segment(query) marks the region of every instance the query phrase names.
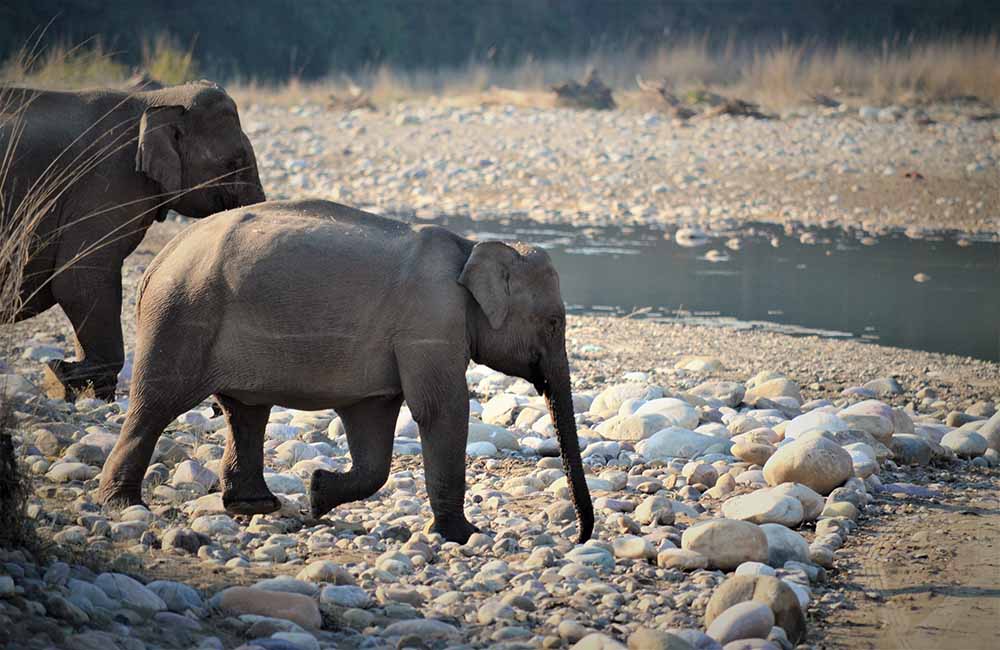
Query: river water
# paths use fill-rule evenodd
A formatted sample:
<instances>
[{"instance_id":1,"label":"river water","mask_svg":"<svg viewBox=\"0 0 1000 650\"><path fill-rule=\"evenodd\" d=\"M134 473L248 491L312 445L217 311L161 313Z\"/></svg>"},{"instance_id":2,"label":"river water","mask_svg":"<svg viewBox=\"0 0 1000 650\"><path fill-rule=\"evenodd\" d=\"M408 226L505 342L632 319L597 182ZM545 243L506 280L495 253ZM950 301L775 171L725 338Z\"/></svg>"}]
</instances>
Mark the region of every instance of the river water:
<instances>
[{"instance_id":1,"label":"river water","mask_svg":"<svg viewBox=\"0 0 1000 650\"><path fill-rule=\"evenodd\" d=\"M520 240L547 248L559 272L563 295L570 312L630 314L641 318L676 319L723 327L772 329L789 333L854 338L892 346L955 354L996 361L1000 359L1000 243L952 238L912 239L901 233L867 239L864 233L838 229L789 231L771 224L751 224L735 232L691 238L678 237L676 231L639 228L580 229L552 227L514 220L487 222L445 217L439 222L462 234L481 239Z\"/></svg>"}]
</instances>

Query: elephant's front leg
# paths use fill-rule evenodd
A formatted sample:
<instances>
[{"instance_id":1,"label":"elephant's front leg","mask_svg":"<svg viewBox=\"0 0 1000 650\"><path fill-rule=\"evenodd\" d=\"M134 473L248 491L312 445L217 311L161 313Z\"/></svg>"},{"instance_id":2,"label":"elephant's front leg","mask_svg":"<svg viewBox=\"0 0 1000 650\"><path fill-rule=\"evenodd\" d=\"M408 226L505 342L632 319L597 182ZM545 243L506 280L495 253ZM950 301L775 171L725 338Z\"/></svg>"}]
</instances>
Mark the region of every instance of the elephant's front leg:
<instances>
[{"instance_id":1,"label":"elephant's front leg","mask_svg":"<svg viewBox=\"0 0 1000 650\"><path fill-rule=\"evenodd\" d=\"M48 364L45 381L46 389L51 398L73 400L82 392L92 386L96 398L108 401L114 401L118 375L124 364L124 349L121 321L122 290L120 273L85 267L103 263L86 259L78 262L82 267L66 270L52 279L53 294L74 327L77 341L77 361L54 360Z\"/></svg>"},{"instance_id":2,"label":"elephant's front leg","mask_svg":"<svg viewBox=\"0 0 1000 650\"><path fill-rule=\"evenodd\" d=\"M472 534L479 530L466 519L464 511L466 447L468 438L469 408L468 393L464 372L466 363L464 359L435 358L431 350L423 350L415 358L425 363L400 363L405 397L420 431L426 485L434 518L430 529L441 534L446 539L464 544Z\"/></svg>"},{"instance_id":3,"label":"elephant's front leg","mask_svg":"<svg viewBox=\"0 0 1000 650\"><path fill-rule=\"evenodd\" d=\"M351 469L346 472L334 472L318 469L313 472L310 484L310 504L313 517L318 518L340 504L367 498L379 490L387 481L390 469L395 426L402 400L402 396L371 398L347 408L338 409L344 424L352 461Z\"/></svg>"}]
</instances>

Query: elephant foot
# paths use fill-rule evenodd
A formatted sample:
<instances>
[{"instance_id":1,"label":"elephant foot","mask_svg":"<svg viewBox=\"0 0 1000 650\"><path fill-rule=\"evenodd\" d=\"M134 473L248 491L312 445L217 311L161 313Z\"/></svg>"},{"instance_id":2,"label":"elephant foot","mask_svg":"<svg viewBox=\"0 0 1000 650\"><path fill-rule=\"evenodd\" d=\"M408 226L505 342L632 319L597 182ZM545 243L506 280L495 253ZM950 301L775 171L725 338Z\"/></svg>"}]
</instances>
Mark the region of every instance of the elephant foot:
<instances>
[{"instance_id":1,"label":"elephant foot","mask_svg":"<svg viewBox=\"0 0 1000 650\"><path fill-rule=\"evenodd\" d=\"M269 493L265 495L255 496L231 496L227 494L223 494L223 502L225 511L229 514L234 515L243 515L266 514L272 513L280 510L281 506L280 499Z\"/></svg>"},{"instance_id":2,"label":"elephant foot","mask_svg":"<svg viewBox=\"0 0 1000 650\"><path fill-rule=\"evenodd\" d=\"M335 494L336 490L335 484L337 475L326 470L316 469L311 476L309 491L310 505L310 512L313 519L318 519L344 501L338 501Z\"/></svg>"},{"instance_id":3,"label":"elephant foot","mask_svg":"<svg viewBox=\"0 0 1000 650\"><path fill-rule=\"evenodd\" d=\"M141 505L146 506L142 499L140 490L128 489L106 490L102 489L98 495L98 502L103 503L106 511L113 512L117 512L129 507L136 505Z\"/></svg>"},{"instance_id":4,"label":"elephant foot","mask_svg":"<svg viewBox=\"0 0 1000 650\"><path fill-rule=\"evenodd\" d=\"M43 388L50 399L73 402L82 397L92 397L110 402L115 400L117 376L110 376L106 373L93 373L81 363L58 359L47 362L43 372Z\"/></svg>"},{"instance_id":5,"label":"elephant foot","mask_svg":"<svg viewBox=\"0 0 1000 650\"><path fill-rule=\"evenodd\" d=\"M428 523L424 532L433 533L440 533L445 540L465 544L472 534L480 532L480 529L469 522L462 513L462 515L444 518L440 517L435 517L433 521Z\"/></svg>"}]
</instances>

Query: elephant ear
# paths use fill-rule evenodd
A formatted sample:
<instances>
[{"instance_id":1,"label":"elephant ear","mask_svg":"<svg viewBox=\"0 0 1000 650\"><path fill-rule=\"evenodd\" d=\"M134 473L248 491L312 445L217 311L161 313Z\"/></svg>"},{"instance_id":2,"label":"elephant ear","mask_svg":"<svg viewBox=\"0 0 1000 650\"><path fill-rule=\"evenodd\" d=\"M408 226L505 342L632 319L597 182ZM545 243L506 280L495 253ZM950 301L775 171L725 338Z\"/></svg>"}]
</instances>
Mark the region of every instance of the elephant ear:
<instances>
[{"instance_id":1,"label":"elephant ear","mask_svg":"<svg viewBox=\"0 0 1000 650\"><path fill-rule=\"evenodd\" d=\"M515 250L500 242L482 242L476 244L457 281L469 290L486 315L492 328L499 329L507 317L510 306L510 279L511 269L517 255Z\"/></svg>"},{"instance_id":2,"label":"elephant ear","mask_svg":"<svg viewBox=\"0 0 1000 650\"><path fill-rule=\"evenodd\" d=\"M180 190L182 181L180 152L178 147L179 123L185 109L179 105L166 107L151 107L144 112L140 120L137 152L136 157L136 170L158 183L164 192L176 192Z\"/></svg>"}]
</instances>

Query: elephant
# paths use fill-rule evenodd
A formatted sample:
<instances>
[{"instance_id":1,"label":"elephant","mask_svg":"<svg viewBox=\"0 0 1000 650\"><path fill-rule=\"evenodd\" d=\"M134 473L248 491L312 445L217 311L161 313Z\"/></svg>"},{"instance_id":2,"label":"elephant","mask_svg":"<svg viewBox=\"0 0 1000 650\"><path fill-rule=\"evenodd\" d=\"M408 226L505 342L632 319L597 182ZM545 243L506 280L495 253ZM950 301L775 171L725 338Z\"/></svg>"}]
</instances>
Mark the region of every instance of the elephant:
<instances>
[{"instance_id":1,"label":"elephant","mask_svg":"<svg viewBox=\"0 0 1000 650\"><path fill-rule=\"evenodd\" d=\"M263 480L265 428L273 405L308 410L334 408L343 421L353 466L346 472L313 471L309 488L311 514L316 520L340 504L370 497L388 481L397 416L404 399L420 431L427 488L433 519L427 528L462 544L477 530L464 516L465 459L470 409L465 373L470 359L507 374L525 378L545 397L554 424L577 517L579 540L590 539L594 523L593 508L584 475L572 402L569 365L565 347L565 312L556 271L545 251L527 245L470 241L434 224L413 226L327 201L276 201L224 212L192 225L166 245L146 270L137 307L137 335L130 401L121 433L102 471L98 499L114 508L142 503L141 483L160 434L172 420L212 395L223 409L229 427L221 471L222 501L227 512L241 514L274 512L280 505Z\"/></svg>"},{"instance_id":2,"label":"elephant","mask_svg":"<svg viewBox=\"0 0 1000 650\"><path fill-rule=\"evenodd\" d=\"M220 86L206 81L148 91L45 91L8 86L0 88L0 152L6 156L6 167L0 175L0 209L5 237L24 237L27 260L23 267L0 269L5 282L20 272L20 299L13 320L30 318L58 304L72 323L76 337L77 361L51 360L45 370L45 385L51 397L73 399L90 388L99 399L113 401L124 356L121 320L122 292L121 270L124 259L135 250L154 221L164 219L169 209L193 218L265 201L252 145L242 130L236 104Z\"/></svg>"}]
</instances>

